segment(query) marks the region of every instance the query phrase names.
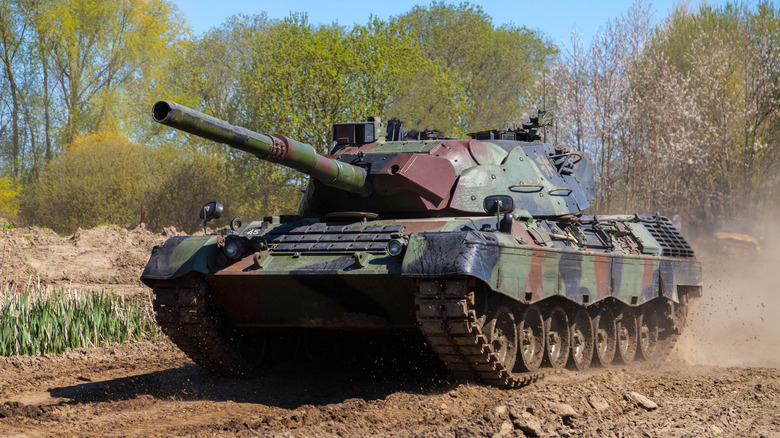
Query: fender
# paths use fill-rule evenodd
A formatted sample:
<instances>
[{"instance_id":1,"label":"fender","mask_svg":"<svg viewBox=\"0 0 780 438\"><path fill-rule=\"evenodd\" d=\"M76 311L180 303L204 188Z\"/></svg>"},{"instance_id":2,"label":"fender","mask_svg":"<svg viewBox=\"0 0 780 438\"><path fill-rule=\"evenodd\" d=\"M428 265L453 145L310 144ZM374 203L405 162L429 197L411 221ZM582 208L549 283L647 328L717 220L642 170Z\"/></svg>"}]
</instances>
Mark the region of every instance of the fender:
<instances>
[{"instance_id":1,"label":"fender","mask_svg":"<svg viewBox=\"0 0 780 438\"><path fill-rule=\"evenodd\" d=\"M500 258L500 247L484 245L465 242L481 240L475 236L470 236L474 232L436 232L413 234L411 235L404 259L402 271L404 277L419 278L470 277L478 279L489 285L494 285L494 273Z\"/></svg>"},{"instance_id":2,"label":"fender","mask_svg":"<svg viewBox=\"0 0 780 438\"><path fill-rule=\"evenodd\" d=\"M215 249L217 242L217 236L202 235L204 236L178 236L169 238L162 246L154 246L151 256L141 276L141 281L148 285L155 280L169 280L179 278L193 272L208 274L211 267L215 266L214 258L217 253Z\"/></svg>"}]
</instances>

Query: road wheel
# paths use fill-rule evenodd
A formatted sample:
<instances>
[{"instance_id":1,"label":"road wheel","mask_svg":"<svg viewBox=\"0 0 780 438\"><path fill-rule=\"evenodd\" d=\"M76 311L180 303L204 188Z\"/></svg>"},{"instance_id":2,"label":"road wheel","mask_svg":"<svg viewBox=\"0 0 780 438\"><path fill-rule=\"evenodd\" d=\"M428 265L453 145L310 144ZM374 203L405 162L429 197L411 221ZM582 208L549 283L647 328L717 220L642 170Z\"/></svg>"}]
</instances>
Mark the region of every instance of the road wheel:
<instances>
[{"instance_id":1,"label":"road wheel","mask_svg":"<svg viewBox=\"0 0 780 438\"><path fill-rule=\"evenodd\" d=\"M626 309L620 313L617 323L617 344L616 357L619 362L624 363L629 363L634 360L637 350L637 342L638 336L637 321L633 313L630 309Z\"/></svg>"},{"instance_id":2,"label":"road wheel","mask_svg":"<svg viewBox=\"0 0 780 438\"><path fill-rule=\"evenodd\" d=\"M649 303L642 307L643 309L638 319L638 343L640 356L647 361L653 361L656 357L658 349L659 319L656 309Z\"/></svg>"},{"instance_id":3,"label":"road wheel","mask_svg":"<svg viewBox=\"0 0 780 438\"><path fill-rule=\"evenodd\" d=\"M571 352L568 364L569 369L582 370L588 368L592 360L594 347L594 333L592 321L588 313L585 309L579 309L570 322L570 326Z\"/></svg>"},{"instance_id":4,"label":"road wheel","mask_svg":"<svg viewBox=\"0 0 780 438\"><path fill-rule=\"evenodd\" d=\"M546 336L546 353L547 363L554 368L563 368L566 364L569 356L570 344L568 319L566 313L562 307L556 306L550 312L545 320Z\"/></svg>"},{"instance_id":5,"label":"road wheel","mask_svg":"<svg viewBox=\"0 0 780 438\"><path fill-rule=\"evenodd\" d=\"M595 330L594 349L595 353L594 358L596 365L606 366L611 364L614 359L616 351L617 331L615 322L610 309L605 307L598 310L597 314L593 319L593 326Z\"/></svg>"},{"instance_id":6,"label":"road wheel","mask_svg":"<svg viewBox=\"0 0 780 438\"><path fill-rule=\"evenodd\" d=\"M517 356L518 346L517 326L513 312L506 306L502 305L492 313L492 317L487 322L484 326L483 332L497 357L500 363L504 365L505 369L510 372L513 370Z\"/></svg>"},{"instance_id":7,"label":"road wheel","mask_svg":"<svg viewBox=\"0 0 780 438\"><path fill-rule=\"evenodd\" d=\"M530 305L525 308L521 319L518 325L519 345L519 352L517 360L517 365L518 371L522 372L533 371L539 368L543 360L545 348L544 323L540 310L536 305Z\"/></svg>"}]
</instances>

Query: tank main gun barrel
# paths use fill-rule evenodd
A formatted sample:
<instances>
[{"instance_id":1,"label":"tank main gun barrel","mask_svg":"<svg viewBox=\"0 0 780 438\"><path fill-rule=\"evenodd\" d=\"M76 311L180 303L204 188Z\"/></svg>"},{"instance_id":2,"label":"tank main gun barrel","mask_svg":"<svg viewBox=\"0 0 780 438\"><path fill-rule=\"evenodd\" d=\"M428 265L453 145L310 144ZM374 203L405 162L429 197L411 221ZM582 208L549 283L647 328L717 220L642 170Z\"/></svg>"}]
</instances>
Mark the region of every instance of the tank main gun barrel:
<instances>
[{"instance_id":1,"label":"tank main gun barrel","mask_svg":"<svg viewBox=\"0 0 780 438\"><path fill-rule=\"evenodd\" d=\"M152 107L152 118L157 122L252 154L263 160L278 163L307 174L325 184L354 193L366 194L370 191L366 183L367 172L363 168L326 157L317 153L314 147L277 134L272 135L260 134L244 128L232 125L219 119L170 101L159 101Z\"/></svg>"}]
</instances>

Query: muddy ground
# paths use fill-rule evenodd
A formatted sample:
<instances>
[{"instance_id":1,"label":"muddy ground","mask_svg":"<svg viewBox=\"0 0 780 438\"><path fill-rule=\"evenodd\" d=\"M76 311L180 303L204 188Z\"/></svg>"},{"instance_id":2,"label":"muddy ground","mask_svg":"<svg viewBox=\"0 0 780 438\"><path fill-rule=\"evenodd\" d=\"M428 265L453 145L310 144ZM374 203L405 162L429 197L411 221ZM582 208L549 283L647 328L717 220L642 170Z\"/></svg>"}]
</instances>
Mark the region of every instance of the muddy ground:
<instances>
[{"instance_id":1,"label":"muddy ground","mask_svg":"<svg viewBox=\"0 0 780 438\"><path fill-rule=\"evenodd\" d=\"M776 279L780 253L768 245L761 255L750 258L705 254L706 295L693 306L689 327L669 361L657 366L616 367L555 375L520 389L505 390L437 378L423 368L404 370L381 368L369 372L357 370L337 373L275 371L253 380L220 379L207 376L166 339L98 349L79 349L57 356L0 358L0 436L349 436L583 436L587 437L618 436L753 436L780 437L780 288ZM22 285L30 282L69 287L108 288L117 293L145 293L137 279L148 256L149 247L166 239L142 229L126 230L115 227L100 227L64 237L39 229L1 230L2 283Z\"/></svg>"}]
</instances>

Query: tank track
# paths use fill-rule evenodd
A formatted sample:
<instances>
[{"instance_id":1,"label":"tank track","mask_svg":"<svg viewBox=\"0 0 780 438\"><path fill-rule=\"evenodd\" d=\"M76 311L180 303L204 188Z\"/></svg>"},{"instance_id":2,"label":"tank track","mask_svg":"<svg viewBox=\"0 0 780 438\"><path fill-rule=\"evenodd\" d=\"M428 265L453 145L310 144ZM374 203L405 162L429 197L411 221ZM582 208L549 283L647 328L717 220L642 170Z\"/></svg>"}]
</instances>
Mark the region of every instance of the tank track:
<instances>
[{"instance_id":1,"label":"tank track","mask_svg":"<svg viewBox=\"0 0 780 438\"><path fill-rule=\"evenodd\" d=\"M471 292L467 281L423 281L419 282L415 300L417 320L421 330L434 351L456 378L478 381L495 386L512 388L527 385L547 375L558 373L562 369L543 367L531 372L516 373L506 369L482 331L481 320L475 307L475 294ZM669 307L666 320L668 324L660 329L655 352L650 360L641 360L638 354L629 365L657 367L666 360L676 344L685 321L686 309L685 302ZM621 367L627 365L615 363L606 367Z\"/></svg>"},{"instance_id":2,"label":"tank track","mask_svg":"<svg viewBox=\"0 0 780 438\"><path fill-rule=\"evenodd\" d=\"M158 324L166 335L193 361L210 373L219 376L248 377L255 375L255 369L243 357L235 345L230 342L232 340L217 311L210 305L208 285L200 278L183 278L170 282L162 282L153 287L155 296L153 304Z\"/></svg>"},{"instance_id":3,"label":"tank track","mask_svg":"<svg viewBox=\"0 0 780 438\"><path fill-rule=\"evenodd\" d=\"M499 359L492 346L482 332L475 309L474 294L468 290L466 281L445 281L443 287L436 281L420 282L416 296L416 315L421 330L436 353L456 378L480 381L494 386L505 387L517 387L526 385L557 371L551 368L522 373L514 373L507 369Z\"/></svg>"}]
</instances>

